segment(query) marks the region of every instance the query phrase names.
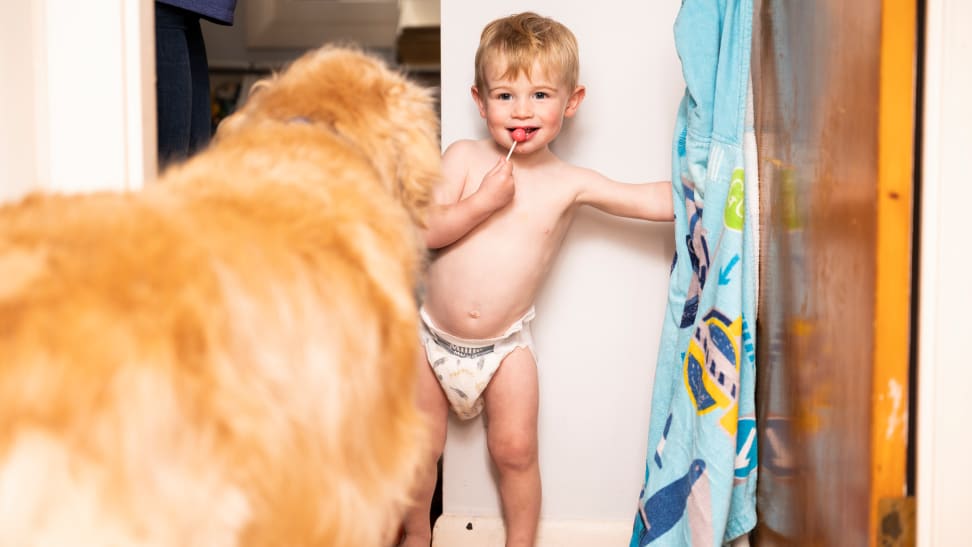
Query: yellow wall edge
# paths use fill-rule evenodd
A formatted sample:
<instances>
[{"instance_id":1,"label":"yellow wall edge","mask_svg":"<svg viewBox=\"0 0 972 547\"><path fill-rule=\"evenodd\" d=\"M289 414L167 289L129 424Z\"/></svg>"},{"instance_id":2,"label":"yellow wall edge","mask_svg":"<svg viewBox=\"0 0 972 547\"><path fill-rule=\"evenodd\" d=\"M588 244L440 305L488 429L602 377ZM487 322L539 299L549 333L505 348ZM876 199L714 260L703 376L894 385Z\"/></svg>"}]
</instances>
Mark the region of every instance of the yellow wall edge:
<instances>
[{"instance_id":1,"label":"yellow wall edge","mask_svg":"<svg viewBox=\"0 0 972 547\"><path fill-rule=\"evenodd\" d=\"M915 0L884 0L882 7L880 74L879 134L877 206L876 293L873 381L872 388L872 474L870 502L870 546L876 546L879 526L877 509L880 498L905 496L908 426L910 322L911 318L910 299L912 267L913 185L915 117L915 72L917 9Z\"/></svg>"}]
</instances>

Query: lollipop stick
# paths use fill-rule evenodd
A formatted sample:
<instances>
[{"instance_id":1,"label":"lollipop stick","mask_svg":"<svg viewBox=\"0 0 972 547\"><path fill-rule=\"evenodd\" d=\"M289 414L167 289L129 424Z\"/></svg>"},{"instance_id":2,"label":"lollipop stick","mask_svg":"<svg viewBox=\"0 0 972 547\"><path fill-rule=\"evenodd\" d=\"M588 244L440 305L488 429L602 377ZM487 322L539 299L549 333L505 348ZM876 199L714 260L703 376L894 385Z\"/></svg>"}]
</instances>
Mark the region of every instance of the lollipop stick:
<instances>
[{"instance_id":1,"label":"lollipop stick","mask_svg":"<svg viewBox=\"0 0 972 547\"><path fill-rule=\"evenodd\" d=\"M518 142L514 140L512 145L506 157L506 161L510 161L509 160Z\"/></svg>"}]
</instances>

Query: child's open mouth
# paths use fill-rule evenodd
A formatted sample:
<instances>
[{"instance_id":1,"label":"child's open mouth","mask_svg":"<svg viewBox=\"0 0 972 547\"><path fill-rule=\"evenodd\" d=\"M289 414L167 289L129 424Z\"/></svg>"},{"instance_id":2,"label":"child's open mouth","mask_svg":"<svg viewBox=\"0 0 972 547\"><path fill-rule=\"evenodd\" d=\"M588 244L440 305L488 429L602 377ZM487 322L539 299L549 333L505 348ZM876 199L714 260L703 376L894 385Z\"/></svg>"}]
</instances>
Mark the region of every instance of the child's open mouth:
<instances>
[{"instance_id":1,"label":"child's open mouth","mask_svg":"<svg viewBox=\"0 0 972 547\"><path fill-rule=\"evenodd\" d=\"M536 132L538 128L536 127L516 127L508 130L511 134L512 139L517 142L523 142L530 139L532 134Z\"/></svg>"}]
</instances>

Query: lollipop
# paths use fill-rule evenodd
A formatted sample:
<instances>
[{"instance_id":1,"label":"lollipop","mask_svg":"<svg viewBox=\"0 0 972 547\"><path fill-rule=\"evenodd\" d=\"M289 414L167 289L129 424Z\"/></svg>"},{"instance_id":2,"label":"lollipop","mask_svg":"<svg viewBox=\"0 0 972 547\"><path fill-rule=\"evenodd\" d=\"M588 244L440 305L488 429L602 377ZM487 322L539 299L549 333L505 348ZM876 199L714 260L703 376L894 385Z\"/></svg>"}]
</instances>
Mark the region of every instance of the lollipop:
<instances>
[{"instance_id":1,"label":"lollipop","mask_svg":"<svg viewBox=\"0 0 972 547\"><path fill-rule=\"evenodd\" d=\"M512 135L513 143L510 149L506 158L508 162L518 142L522 142L526 140L526 131L522 128L517 128L512 131Z\"/></svg>"}]
</instances>

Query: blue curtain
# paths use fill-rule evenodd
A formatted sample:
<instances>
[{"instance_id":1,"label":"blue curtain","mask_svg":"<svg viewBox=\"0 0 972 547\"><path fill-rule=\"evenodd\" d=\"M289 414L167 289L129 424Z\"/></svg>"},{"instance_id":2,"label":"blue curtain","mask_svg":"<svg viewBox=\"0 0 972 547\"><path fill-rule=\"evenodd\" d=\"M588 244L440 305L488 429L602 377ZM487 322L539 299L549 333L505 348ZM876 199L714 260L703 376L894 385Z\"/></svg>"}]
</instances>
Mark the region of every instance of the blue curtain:
<instances>
[{"instance_id":1,"label":"blue curtain","mask_svg":"<svg viewBox=\"0 0 972 547\"><path fill-rule=\"evenodd\" d=\"M673 148L673 186L676 246L654 384L645 477L629 545L715 546L749 532L755 526L756 438L754 399L755 365L755 320L758 266L758 228L755 168L750 95L750 59L752 28L752 0L684 0L673 29L686 87L677 118Z\"/></svg>"}]
</instances>

